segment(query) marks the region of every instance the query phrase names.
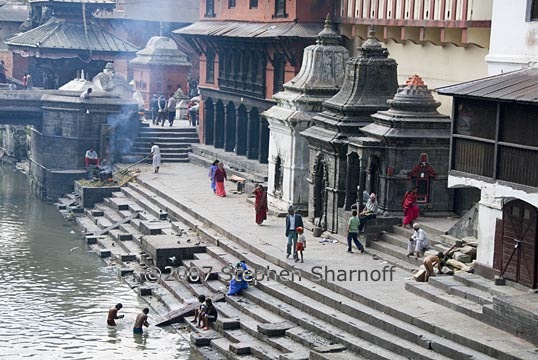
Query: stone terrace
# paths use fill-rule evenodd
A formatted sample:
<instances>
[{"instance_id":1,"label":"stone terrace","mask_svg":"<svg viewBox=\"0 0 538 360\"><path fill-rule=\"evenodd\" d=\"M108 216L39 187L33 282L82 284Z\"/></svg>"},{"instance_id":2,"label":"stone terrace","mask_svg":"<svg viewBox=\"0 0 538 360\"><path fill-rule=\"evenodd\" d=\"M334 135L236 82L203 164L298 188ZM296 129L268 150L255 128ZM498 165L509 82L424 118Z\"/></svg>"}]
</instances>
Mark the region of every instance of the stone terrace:
<instances>
[{"instance_id":1,"label":"stone terrace","mask_svg":"<svg viewBox=\"0 0 538 360\"><path fill-rule=\"evenodd\" d=\"M391 282L387 271L385 281L360 281L348 277L352 270L365 270L370 274L382 273L389 265L373 256L370 248L363 254L357 253L347 254L343 238L337 237L338 243L321 243L309 234L304 264L296 264L285 256L284 218L270 217L262 227L254 224L254 211L244 195L229 194L226 198L215 197L210 188L206 169L189 164L164 164L159 174L151 173L149 167L139 178L139 184L131 184L129 188L150 200L157 201L161 198L161 206L171 214L169 207L177 207L195 219L202 234L215 230L223 237L213 236L214 243L232 253L236 248L235 259L242 257L251 268L268 266L276 271L297 269L301 271L302 281L260 283L247 291L246 300L254 297L259 304L264 298L256 298L257 291L263 291L296 307L297 314L291 319L301 321L301 312L310 317L314 316L322 321L317 332L325 333L334 327L366 339L368 335L360 329L366 325L370 334L388 333L383 340L369 340L386 349L393 349L395 353L410 358L475 358L536 359L535 346L525 341L442 305L432 302L405 290L405 286L410 274L397 268ZM326 266L328 270L347 272L347 278L315 280L313 270L324 275ZM406 355L398 344L403 340L405 347L414 344L435 351L428 355L416 349ZM291 310L272 309L288 320ZM364 351L365 357L374 358L372 352ZM235 184L227 183L232 190ZM320 265L321 270L312 268Z\"/></svg>"}]
</instances>

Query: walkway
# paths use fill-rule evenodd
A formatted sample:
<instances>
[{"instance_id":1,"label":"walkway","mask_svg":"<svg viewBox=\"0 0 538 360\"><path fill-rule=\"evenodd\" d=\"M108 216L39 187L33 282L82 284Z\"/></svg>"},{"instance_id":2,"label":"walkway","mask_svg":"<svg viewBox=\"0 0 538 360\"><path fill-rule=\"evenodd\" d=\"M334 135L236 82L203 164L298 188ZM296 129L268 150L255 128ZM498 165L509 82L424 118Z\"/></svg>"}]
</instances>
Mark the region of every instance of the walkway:
<instances>
[{"instance_id":1,"label":"walkway","mask_svg":"<svg viewBox=\"0 0 538 360\"><path fill-rule=\"evenodd\" d=\"M386 262L378 260L368 248L363 255L356 251L352 254L346 252L345 238L337 235L338 243L321 243L319 238L314 238L311 233L307 233L307 245L304 264L295 264L292 259L286 259L286 245L284 219L270 216L262 226L255 225L253 207L246 199L246 195L237 195L229 192L227 197L223 198L216 197L211 191L206 169L190 164L168 164L164 163L159 174L153 174L148 165L141 166L142 171L139 180L171 197L235 236L248 241L259 250L266 254L266 259L285 268L295 267L311 273L315 272L352 298L367 298L389 308L391 315L398 313L401 319L415 324L423 321L436 326L435 332L443 337L443 330L469 338L525 359L536 359L535 346L525 341L452 310L424 299L405 290L404 285L410 274L397 268L391 276L390 267ZM228 190L236 188L234 183L226 183ZM334 271L334 279L330 271Z\"/></svg>"}]
</instances>

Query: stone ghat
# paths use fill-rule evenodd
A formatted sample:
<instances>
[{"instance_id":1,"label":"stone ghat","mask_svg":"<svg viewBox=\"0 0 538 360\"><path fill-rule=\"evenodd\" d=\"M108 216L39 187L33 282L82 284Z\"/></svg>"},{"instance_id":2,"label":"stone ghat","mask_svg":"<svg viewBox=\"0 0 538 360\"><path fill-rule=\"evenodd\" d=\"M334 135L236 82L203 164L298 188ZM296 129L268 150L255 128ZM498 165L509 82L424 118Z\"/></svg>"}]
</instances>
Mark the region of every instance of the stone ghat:
<instances>
[{"instance_id":1,"label":"stone ghat","mask_svg":"<svg viewBox=\"0 0 538 360\"><path fill-rule=\"evenodd\" d=\"M480 338L467 338L458 333L441 329L421 319L412 319L406 314L386 308L366 293L361 296L323 281L317 283L311 275L301 270L302 281L286 281L281 277L265 279L252 286L237 297L226 297L216 304L220 318L211 330L201 332L190 324L192 345L207 359L451 359L473 358L480 359L532 359L525 346L518 349L490 344ZM87 233L97 233L138 212L138 216L103 235L86 237L86 241L103 257L110 257L121 275L129 279L142 296L158 298L170 312L192 309L198 295L215 296L226 291L228 276L224 269L241 260L245 260L250 269L261 271L268 268L280 274L293 271L293 266L263 252L262 246L253 246L250 239L239 238L198 212L146 183L138 184L130 183L103 203L85 211L85 216L76 218L79 224ZM176 246L179 252L167 257L175 273L169 276L152 270L158 256L150 252L145 238L164 236L167 244L176 239L178 245L193 244L192 248L203 247L205 251L192 252L192 259L180 252L183 246ZM157 321L165 320L172 315L165 315ZM152 233L157 228L161 229L159 234Z\"/></svg>"}]
</instances>

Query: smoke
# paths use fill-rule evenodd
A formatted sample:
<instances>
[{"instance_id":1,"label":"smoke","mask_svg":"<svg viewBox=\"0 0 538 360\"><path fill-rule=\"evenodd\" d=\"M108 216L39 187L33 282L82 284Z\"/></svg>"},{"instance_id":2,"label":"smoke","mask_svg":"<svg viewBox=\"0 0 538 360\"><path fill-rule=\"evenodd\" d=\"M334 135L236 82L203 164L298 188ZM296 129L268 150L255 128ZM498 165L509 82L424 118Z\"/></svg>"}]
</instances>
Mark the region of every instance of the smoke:
<instances>
[{"instance_id":1,"label":"smoke","mask_svg":"<svg viewBox=\"0 0 538 360\"><path fill-rule=\"evenodd\" d=\"M114 161L113 159L116 155L120 157L131 153L131 150L138 132L138 120L137 113L132 106L123 106L120 113L107 116L107 129L103 135L107 138L108 149L105 150L105 154L110 154L110 159Z\"/></svg>"}]
</instances>

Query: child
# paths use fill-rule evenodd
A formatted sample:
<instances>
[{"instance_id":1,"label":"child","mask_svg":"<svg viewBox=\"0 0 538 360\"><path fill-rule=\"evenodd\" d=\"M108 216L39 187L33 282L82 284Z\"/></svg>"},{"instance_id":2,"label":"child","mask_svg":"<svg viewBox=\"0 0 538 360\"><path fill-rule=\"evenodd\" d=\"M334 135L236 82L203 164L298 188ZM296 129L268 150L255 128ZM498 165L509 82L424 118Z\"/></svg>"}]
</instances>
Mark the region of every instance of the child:
<instances>
[{"instance_id":1,"label":"child","mask_svg":"<svg viewBox=\"0 0 538 360\"><path fill-rule=\"evenodd\" d=\"M202 315L206 312L207 308L205 304L206 299L205 295L200 295L199 294L198 299L200 303L199 307L195 310L195 316L191 323L196 323L200 324L202 320Z\"/></svg>"},{"instance_id":2,"label":"child","mask_svg":"<svg viewBox=\"0 0 538 360\"><path fill-rule=\"evenodd\" d=\"M304 262L303 257L303 250L306 249L306 239L304 233L304 231L302 227L297 227L296 230L298 237L296 247L296 253L297 253L295 262L299 262L299 253L301 258L301 263L303 263Z\"/></svg>"}]
</instances>

